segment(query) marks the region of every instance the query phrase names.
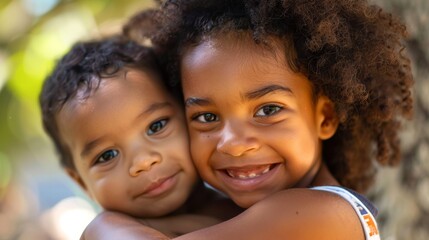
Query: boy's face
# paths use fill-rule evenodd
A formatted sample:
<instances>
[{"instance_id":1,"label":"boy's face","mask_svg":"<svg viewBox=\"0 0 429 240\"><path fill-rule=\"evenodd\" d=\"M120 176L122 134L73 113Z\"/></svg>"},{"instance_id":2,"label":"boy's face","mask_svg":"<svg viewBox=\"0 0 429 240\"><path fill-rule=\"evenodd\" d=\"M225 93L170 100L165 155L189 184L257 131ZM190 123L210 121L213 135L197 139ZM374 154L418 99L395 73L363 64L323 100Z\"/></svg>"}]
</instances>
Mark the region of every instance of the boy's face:
<instances>
[{"instance_id":1,"label":"boy's face","mask_svg":"<svg viewBox=\"0 0 429 240\"><path fill-rule=\"evenodd\" d=\"M186 103L186 114L190 136L192 157L201 177L211 185L227 194L241 207L248 207L275 192L292 187L305 187L310 185L321 166L321 140L331 137L336 130L335 117L332 103L324 96L314 99L310 82L303 74L292 72L286 63L284 50L277 39L272 39L276 50L269 51L255 44L251 39L239 40L232 38L217 39L212 38L186 51L183 57L181 66L184 96Z\"/></svg>"},{"instance_id":2,"label":"boy's face","mask_svg":"<svg viewBox=\"0 0 429 240\"><path fill-rule=\"evenodd\" d=\"M152 217L164 215L178 208L185 202L197 180L196 172L190 159L188 138L182 112L175 102L159 85L151 75L134 70L130 70L126 72L121 72L115 77L107 79L102 79L99 88L86 99L82 99L82 93L67 103L57 116L57 120L61 136L71 152L76 167L76 171L68 169L68 173L82 186L87 193L105 209L118 211L138 217Z\"/></svg>"}]
</instances>

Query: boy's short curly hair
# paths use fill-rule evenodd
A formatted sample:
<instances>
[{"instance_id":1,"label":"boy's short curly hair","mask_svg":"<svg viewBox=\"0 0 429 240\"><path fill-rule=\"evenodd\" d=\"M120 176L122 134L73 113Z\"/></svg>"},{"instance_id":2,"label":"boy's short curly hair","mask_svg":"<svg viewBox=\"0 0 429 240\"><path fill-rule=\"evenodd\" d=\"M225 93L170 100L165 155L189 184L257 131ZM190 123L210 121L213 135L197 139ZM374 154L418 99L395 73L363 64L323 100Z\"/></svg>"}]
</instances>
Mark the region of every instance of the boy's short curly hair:
<instances>
[{"instance_id":1,"label":"boy's short curly hair","mask_svg":"<svg viewBox=\"0 0 429 240\"><path fill-rule=\"evenodd\" d=\"M84 42L78 42L72 48L57 64L50 76L46 78L39 99L42 112L42 120L44 129L53 141L56 149L60 156L61 166L74 169L73 160L68 148L61 139L56 118L58 113L67 102L75 97L78 92L83 91L85 97L89 97L92 91L98 87L102 78L114 77L126 67L148 71L163 79L162 72L154 53L150 48L142 46L131 40L121 36L113 36L108 38L99 40Z\"/></svg>"},{"instance_id":2,"label":"boy's short curly hair","mask_svg":"<svg viewBox=\"0 0 429 240\"><path fill-rule=\"evenodd\" d=\"M206 37L216 37L230 31L250 31L256 43L267 43L268 36L275 36L285 41L286 46L293 46L296 53L292 69L305 73L312 83L316 94L324 94L334 102L340 121L340 127L334 136L323 143L323 157L331 171L341 184L361 192L365 191L373 181L378 165L392 165L400 162L400 147L398 139L398 129L403 118L409 118L412 114L412 99L410 89L413 83L409 59L404 55L406 28L400 21L390 14L364 0L263 0L168 0L159 2L159 7L136 14L124 28L124 33L137 40L148 37L162 56L164 62L169 64L168 70L175 85L180 81L180 56L187 47L200 43ZM285 47L286 52L292 50Z\"/></svg>"}]
</instances>

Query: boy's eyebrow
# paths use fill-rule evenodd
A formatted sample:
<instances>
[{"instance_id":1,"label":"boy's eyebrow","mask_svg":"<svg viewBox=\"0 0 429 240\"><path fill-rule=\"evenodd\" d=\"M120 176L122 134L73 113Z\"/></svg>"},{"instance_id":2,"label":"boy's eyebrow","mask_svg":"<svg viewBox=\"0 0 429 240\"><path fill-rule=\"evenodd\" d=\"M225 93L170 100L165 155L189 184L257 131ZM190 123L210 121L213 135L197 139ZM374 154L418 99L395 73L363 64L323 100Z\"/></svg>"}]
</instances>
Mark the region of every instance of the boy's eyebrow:
<instances>
[{"instance_id":1,"label":"boy's eyebrow","mask_svg":"<svg viewBox=\"0 0 429 240\"><path fill-rule=\"evenodd\" d=\"M138 119L144 116L145 115L152 113L160 109L166 108L168 107L172 107L172 104L169 102L157 102L159 103L154 103L152 104L138 115L136 119Z\"/></svg>"},{"instance_id":2,"label":"boy's eyebrow","mask_svg":"<svg viewBox=\"0 0 429 240\"><path fill-rule=\"evenodd\" d=\"M287 87L279 85L274 84L272 85L265 86L259 89L252 91L249 92L244 95L244 98L250 100L259 98L267 94L271 93L275 91L283 91L290 95L293 95L293 93L291 89Z\"/></svg>"},{"instance_id":3,"label":"boy's eyebrow","mask_svg":"<svg viewBox=\"0 0 429 240\"><path fill-rule=\"evenodd\" d=\"M103 138L104 137L101 137L97 138L88 142L85 144L83 149L81 153L81 158L83 158L87 156L91 151Z\"/></svg>"},{"instance_id":4,"label":"boy's eyebrow","mask_svg":"<svg viewBox=\"0 0 429 240\"><path fill-rule=\"evenodd\" d=\"M172 104L168 102L157 102L159 103L154 103L144 110L136 117L136 121L137 121L144 116L156 111L157 110L162 109L168 107L172 107ZM81 157L83 158L88 155L93 148L101 141L103 140L104 136L94 139L89 141L85 144L83 149L81 153Z\"/></svg>"}]
</instances>

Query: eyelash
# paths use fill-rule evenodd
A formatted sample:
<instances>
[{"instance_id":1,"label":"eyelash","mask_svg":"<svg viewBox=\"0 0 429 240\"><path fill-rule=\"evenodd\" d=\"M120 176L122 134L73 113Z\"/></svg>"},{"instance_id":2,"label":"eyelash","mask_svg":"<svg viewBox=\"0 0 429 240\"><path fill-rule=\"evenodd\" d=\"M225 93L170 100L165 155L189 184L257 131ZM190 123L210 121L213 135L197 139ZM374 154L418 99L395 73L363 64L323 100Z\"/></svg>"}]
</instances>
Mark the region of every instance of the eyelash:
<instances>
[{"instance_id":1,"label":"eyelash","mask_svg":"<svg viewBox=\"0 0 429 240\"><path fill-rule=\"evenodd\" d=\"M115 149L109 149L100 154L96 159L94 163L94 165L100 164L108 162L113 159L117 157L119 155L119 151ZM114 156L105 156L107 152L108 153L112 153L112 151ZM100 159L104 158L103 159L103 160Z\"/></svg>"},{"instance_id":2,"label":"eyelash","mask_svg":"<svg viewBox=\"0 0 429 240\"><path fill-rule=\"evenodd\" d=\"M103 152L99 155L97 156L95 162L94 160L94 165L105 163L115 158L119 155L119 151L115 149L110 149ZM146 132L147 132L148 136L153 135L163 130L168 123L169 121L169 119L163 119L155 121L154 122L150 124ZM154 130L150 128L154 126L159 123L162 125L157 127L159 128Z\"/></svg>"},{"instance_id":3,"label":"eyelash","mask_svg":"<svg viewBox=\"0 0 429 240\"><path fill-rule=\"evenodd\" d=\"M273 116L277 114L284 109L284 107L280 105L276 104L266 104L257 109L256 113L253 115L256 117L267 118ZM194 114L191 118L192 121L196 121L202 123L209 123L214 122L219 120L219 118L216 114L208 112L204 112L202 113L198 113ZM275 112L268 115L260 116L258 116L258 112L266 110L273 110L272 108L274 108L274 111ZM198 120L202 117L206 117L208 116L215 117L215 119L208 121L207 120L207 119L202 120ZM269 108L271 109L266 109Z\"/></svg>"},{"instance_id":4,"label":"eyelash","mask_svg":"<svg viewBox=\"0 0 429 240\"><path fill-rule=\"evenodd\" d=\"M275 115L284 109L284 107L277 104L266 104L268 105L264 105L259 108L255 114L256 117L258 114L258 112L265 110L268 108L274 108L273 107L275 108L275 112L268 115L263 116L259 116L259 117L263 117L264 118L269 117ZM273 109L269 109L271 110Z\"/></svg>"},{"instance_id":5,"label":"eyelash","mask_svg":"<svg viewBox=\"0 0 429 240\"><path fill-rule=\"evenodd\" d=\"M194 114L191 118L192 120L197 121L203 123L208 123L219 120L219 117L215 114L208 112L203 112L205 113L200 113ZM215 118L214 120L208 121L205 119L204 121L198 120L200 117L205 117L209 115L214 116Z\"/></svg>"},{"instance_id":6,"label":"eyelash","mask_svg":"<svg viewBox=\"0 0 429 240\"><path fill-rule=\"evenodd\" d=\"M154 121L154 122L150 124L146 132L149 136L153 135L159 132L164 129L167 124L168 124L169 120L170 119L162 119L160 120ZM157 125L154 125L159 123L161 123L161 126L158 126L158 129L153 130L152 127Z\"/></svg>"}]
</instances>

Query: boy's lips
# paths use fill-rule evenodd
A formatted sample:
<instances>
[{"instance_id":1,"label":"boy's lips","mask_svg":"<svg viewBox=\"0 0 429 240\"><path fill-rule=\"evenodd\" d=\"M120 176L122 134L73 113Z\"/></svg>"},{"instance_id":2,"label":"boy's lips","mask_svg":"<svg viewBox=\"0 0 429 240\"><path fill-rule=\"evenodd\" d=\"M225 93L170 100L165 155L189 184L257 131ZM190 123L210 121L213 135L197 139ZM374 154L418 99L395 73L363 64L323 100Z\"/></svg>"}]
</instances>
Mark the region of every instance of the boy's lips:
<instances>
[{"instance_id":1,"label":"boy's lips","mask_svg":"<svg viewBox=\"0 0 429 240\"><path fill-rule=\"evenodd\" d=\"M145 189L142 193L138 194L137 198L140 197L156 197L174 188L178 181L178 173L176 173L168 177L162 178L159 179L150 183Z\"/></svg>"},{"instance_id":2,"label":"boy's lips","mask_svg":"<svg viewBox=\"0 0 429 240\"><path fill-rule=\"evenodd\" d=\"M274 164L269 164L253 166L224 168L220 172L221 174L219 175L221 179L227 186L235 191L245 191L245 192L257 190L259 188L264 186L267 181L273 176L280 165L278 162Z\"/></svg>"}]
</instances>

